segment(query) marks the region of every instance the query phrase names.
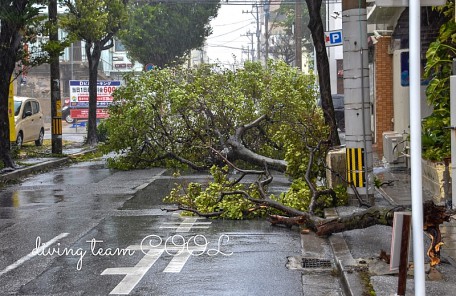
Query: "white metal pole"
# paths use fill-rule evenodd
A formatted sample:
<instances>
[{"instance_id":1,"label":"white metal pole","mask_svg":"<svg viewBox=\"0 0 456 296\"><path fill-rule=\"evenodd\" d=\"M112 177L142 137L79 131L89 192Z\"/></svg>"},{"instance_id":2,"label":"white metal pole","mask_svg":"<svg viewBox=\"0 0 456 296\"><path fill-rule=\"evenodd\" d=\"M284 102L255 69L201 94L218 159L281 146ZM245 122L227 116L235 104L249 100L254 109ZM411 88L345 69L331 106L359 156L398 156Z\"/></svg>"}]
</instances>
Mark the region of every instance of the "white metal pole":
<instances>
[{"instance_id":1,"label":"white metal pole","mask_svg":"<svg viewBox=\"0 0 456 296\"><path fill-rule=\"evenodd\" d=\"M450 114L451 134L451 172L453 181L452 182L452 190L451 188L452 196L452 208L455 209L456 207L456 131L454 128L456 125L456 76L454 75L450 77L450 110L451 116Z\"/></svg>"},{"instance_id":2,"label":"white metal pole","mask_svg":"<svg viewBox=\"0 0 456 296\"><path fill-rule=\"evenodd\" d=\"M421 87L420 83L421 75L421 66L420 53L421 49L420 34L420 23L421 17L420 0L409 0L409 48L410 52L409 56L410 78L410 130L411 162L411 183L413 242L414 279L415 291L415 295L425 295L424 247L423 236L423 213L422 190L421 139Z\"/></svg>"}]
</instances>

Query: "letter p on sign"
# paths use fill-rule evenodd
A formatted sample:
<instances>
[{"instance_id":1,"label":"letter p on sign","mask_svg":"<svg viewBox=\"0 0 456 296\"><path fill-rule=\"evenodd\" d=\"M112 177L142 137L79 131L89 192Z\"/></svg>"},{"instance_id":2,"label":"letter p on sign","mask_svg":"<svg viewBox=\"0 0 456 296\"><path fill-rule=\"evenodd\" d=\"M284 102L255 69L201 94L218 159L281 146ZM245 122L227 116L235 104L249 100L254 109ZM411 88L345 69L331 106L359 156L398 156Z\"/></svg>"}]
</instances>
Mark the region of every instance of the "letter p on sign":
<instances>
[{"instance_id":1,"label":"letter p on sign","mask_svg":"<svg viewBox=\"0 0 456 296\"><path fill-rule=\"evenodd\" d=\"M342 34L342 30L335 30L337 31L333 31L325 32L325 43L326 47L333 46L342 45L343 43Z\"/></svg>"}]
</instances>

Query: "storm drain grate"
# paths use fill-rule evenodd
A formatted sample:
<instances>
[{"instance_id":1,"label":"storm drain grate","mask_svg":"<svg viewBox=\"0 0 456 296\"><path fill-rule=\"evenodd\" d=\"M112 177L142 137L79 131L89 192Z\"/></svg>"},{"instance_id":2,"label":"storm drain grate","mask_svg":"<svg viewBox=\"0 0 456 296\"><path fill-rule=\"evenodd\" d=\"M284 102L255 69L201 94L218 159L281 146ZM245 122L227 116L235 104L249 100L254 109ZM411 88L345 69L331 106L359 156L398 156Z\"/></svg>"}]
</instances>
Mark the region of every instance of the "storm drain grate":
<instances>
[{"instance_id":1,"label":"storm drain grate","mask_svg":"<svg viewBox=\"0 0 456 296\"><path fill-rule=\"evenodd\" d=\"M303 268L331 268L332 266L332 265L331 261L327 259L309 258L302 258L302 264Z\"/></svg>"}]
</instances>

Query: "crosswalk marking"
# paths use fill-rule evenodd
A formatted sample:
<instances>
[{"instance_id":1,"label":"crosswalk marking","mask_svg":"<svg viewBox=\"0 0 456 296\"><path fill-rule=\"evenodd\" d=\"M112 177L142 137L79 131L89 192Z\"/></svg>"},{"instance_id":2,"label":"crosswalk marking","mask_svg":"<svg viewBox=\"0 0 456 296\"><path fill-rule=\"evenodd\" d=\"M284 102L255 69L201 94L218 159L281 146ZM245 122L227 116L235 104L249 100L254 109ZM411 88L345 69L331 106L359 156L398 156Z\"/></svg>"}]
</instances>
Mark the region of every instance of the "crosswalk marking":
<instances>
[{"instance_id":1,"label":"crosswalk marking","mask_svg":"<svg viewBox=\"0 0 456 296\"><path fill-rule=\"evenodd\" d=\"M192 228L203 229L208 229L210 224L213 222L196 222L202 218L190 217L186 218L185 218L182 222L168 222L162 223L166 225L164 226L160 226L160 229L176 229L175 231L176 233L189 232Z\"/></svg>"},{"instance_id":2,"label":"crosswalk marking","mask_svg":"<svg viewBox=\"0 0 456 296\"><path fill-rule=\"evenodd\" d=\"M151 246L143 245L130 245L127 249L135 251L141 251L146 255L133 267L107 268L100 275L113 275L126 274L122 280L109 294L115 294L128 295L135 287L152 266L164 252L173 256L171 260L163 271L165 273L179 273L194 252L203 252L207 249L205 245L198 245L194 246L184 245L167 245L167 242L163 242L160 237L160 243ZM197 222L203 218L188 217L180 222L167 222L163 223L160 229L175 229L175 233L184 233L189 232L193 229L208 229L212 222ZM152 235L151 239L159 237Z\"/></svg>"},{"instance_id":3,"label":"crosswalk marking","mask_svg":"<svg viewBox=\"0 0 456 296\"><path fill-rule=\"evenodd\" d=\"M165 249L150 249L145 256L133 267L107 268L100 275L114 275L125 274L125 276L122 280L109 294L115 294L128 295L134 288L151 267L163 253Z\"/></svg>"}]
</instances>

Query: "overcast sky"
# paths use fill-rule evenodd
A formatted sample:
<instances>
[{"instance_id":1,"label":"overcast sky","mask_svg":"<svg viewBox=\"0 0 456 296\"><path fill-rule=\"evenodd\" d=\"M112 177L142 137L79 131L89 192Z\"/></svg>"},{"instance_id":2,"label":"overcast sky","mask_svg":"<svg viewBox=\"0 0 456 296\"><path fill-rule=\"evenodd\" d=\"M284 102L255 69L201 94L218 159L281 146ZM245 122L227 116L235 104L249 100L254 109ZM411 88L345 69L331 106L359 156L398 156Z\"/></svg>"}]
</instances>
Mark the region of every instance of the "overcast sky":
<instances>
[{"instance_id":1,"label":"overcast sky","mask_svg":"<svg viewBox=\"0 0 456 296\"><path fill-rule=\"evenodd\" d=\"M226 66L231 66L234 62L234 55L238 64L248 59L247 52L242 53L242 48L246 49L247 47L251 48L251 37L245 36L249 31L254 34L256 33L256 20L251 13L252 9L252 5L222 5L219 10L218 15L211 23L214 33L207 38L207 55L211 63L218 62ZM256 36L253 34L254 42L254 48L256 51Z\"/></svg>"}]
</instances>

